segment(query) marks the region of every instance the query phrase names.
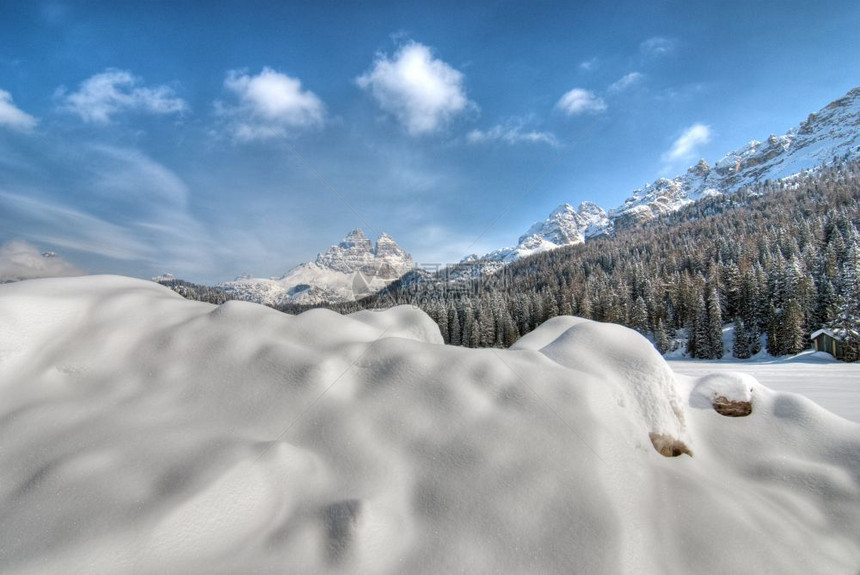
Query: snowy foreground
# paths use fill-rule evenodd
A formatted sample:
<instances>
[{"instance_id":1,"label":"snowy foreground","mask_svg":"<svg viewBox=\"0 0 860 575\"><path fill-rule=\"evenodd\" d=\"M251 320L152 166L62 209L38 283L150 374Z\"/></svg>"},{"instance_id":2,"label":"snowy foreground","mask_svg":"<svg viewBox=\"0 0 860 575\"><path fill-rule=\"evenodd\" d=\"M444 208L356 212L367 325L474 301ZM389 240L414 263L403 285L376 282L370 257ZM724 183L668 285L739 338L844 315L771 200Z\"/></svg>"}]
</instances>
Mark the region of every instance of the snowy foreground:
<instances>
[{"instance_id":1,"label":"snowy foreground","mask_svg":"<svg viewBox=\"0 0 860 575\"><path fill-rule=\"evenodd\" d=\"M567 317L553 319L508 350L471 350L441 345L438 329L425 314L405 307L344 317L321 309L293 317L251 303L231 302L219 307L188 301L153 283L112 276L30 281L0 286L0 573L323 573L853 573L860 569L860 425L835 416L802 396L772 391L744 375L675 376L649 343L629 329ZM747 417L723 417L712 406L720 402L753 409Z\"/></svg>"},{"instance_id":2,"label":"snowy foreground","mask_svg":"<svg viewBox=\"0 0 860 575\"><path fill-rule=\"evenodd\" d=\"M715 372L746 373L752 375L761 383L775 390L802 394L831 412L854 422L860 423L860 363L848 363L837 361L824 352L805 352L797 356L786 358L767 358L756 360L731 360L713 361L691 360L672 360L668 362L676 373L699 377Z\"/></svg>"}]
</instances>

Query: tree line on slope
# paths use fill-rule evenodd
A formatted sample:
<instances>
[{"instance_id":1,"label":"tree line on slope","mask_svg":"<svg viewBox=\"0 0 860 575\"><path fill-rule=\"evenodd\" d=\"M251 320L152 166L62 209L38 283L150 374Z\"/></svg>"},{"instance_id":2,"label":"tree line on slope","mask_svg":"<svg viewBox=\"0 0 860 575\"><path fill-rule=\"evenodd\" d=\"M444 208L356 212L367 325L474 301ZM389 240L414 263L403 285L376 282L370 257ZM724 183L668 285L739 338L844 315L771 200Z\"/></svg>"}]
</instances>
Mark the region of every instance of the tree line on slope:
<instances>
[{"instance_id":1,"label":"tree line on slope","mask_svg":"<svg viewBox=\"0 0 860 575\"><path fill-rule=\"evenodd\" d=\"M660 353L667 353L678 334L686 334L686 350L692 357L710 359L723 357L722 325L733 322L735 336L731 352L735 357L746 358L759 352L762 339L771 355L794 354L808 347L810 332L826 326L842 335L856 358L860 317L860 244L857 228L860 217L860 162L834 163L786 181L761 183L733 194L707 198L640 228L523 259L486 278L479 278L467 284L446 281L443 275L406 277L366 300L332 307L342 312L401 304L416 304L438 323L446 343L471 347L507 346L555 315L573 315L628 326L651 338Z\"/></svg>"},{"instance_id":2,"label":"tree line on slope","mask_svg":"<svg viewBox=\"0 0 860 575\"><path fill-rule=\"evenodd\" d=\"M183 280L170 277L161 277L154 280L158 283L173 290L187 299L196 301L200 301L219 305L231 300L238 299L232 294L227 292L219 287L197 284Z\"/></svg>"}]
</instances>

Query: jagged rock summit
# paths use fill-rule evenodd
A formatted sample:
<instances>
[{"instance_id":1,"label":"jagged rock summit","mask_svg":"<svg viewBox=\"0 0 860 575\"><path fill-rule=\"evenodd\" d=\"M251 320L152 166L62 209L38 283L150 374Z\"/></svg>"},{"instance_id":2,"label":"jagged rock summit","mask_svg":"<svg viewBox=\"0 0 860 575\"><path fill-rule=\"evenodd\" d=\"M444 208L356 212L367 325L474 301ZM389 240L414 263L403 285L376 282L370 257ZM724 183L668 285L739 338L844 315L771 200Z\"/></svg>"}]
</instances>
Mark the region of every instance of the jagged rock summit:
<instances>
[{"instance_id":1,"label":"jagged rock summit","mask_svg":"<svg viewBox=\"0 0 860 575\"><path fill-rule=\"evenodd\" d=\"M360 229L354 229L341 241L318 255L314 261L296 266L279 279L270 279L243 277L219 285L226 291L244 300L275 306L290 303L309 304L353 301L381 289L413 268L412 256L401 248L392 237L384 233L379 236L375 245Z\"/></svg>"},{"instance_id":2,"label":"jagged rock summit","mask_svg":"<svg viewBox=\"0 0 860 575\"><path fill-rule=\"evenodd\" d=\"M592 202L582 202L577 210L565 203L556 208L544 221L536 223L520 237L516 246L493 251L480 258L474 255L469 256L460 263L468 263L481 273L490 273L509 263L531 255L565 246L579 244L593 237L644 224L711 195L732 193L759 182L784 179L837 159L852 159L860 157L860 87L851 90L843 97L832 102L781 136L771 135L763 142L755 140L727 154L712 166L702 159L683 174L672 178L661 178L634 191L625 202L608 213Z\"/></svg>"},{"instance_id":3,"label":"jagged rock summit","mask_svg":"<svg viewBox=\"0 0 860 575\"><path fill-rule=\"evenodd\" d=\"M594 203L582 202L577 210L567 203L560 205L544 220L533 225L520 237L516 246L497 250L486 255L483 259L506 264L530 255L564 246L582 243L587 239L606 232L609 222L606 212Z\"/></svg>"}]
</instances>

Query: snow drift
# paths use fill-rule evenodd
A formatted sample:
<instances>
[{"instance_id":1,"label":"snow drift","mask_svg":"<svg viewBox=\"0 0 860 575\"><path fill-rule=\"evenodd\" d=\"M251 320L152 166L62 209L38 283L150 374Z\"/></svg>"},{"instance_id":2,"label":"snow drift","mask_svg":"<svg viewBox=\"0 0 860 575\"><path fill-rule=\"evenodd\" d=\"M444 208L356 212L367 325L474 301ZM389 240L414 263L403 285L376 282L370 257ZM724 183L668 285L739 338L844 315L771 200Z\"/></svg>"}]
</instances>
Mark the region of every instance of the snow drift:
<instances>
[{"instance_id":1,"label":"snow drift","mask_svg":"<svg viewBox=\"0 0 860 575\"><path fill-rule=\"evenodd\" d=\"M344 573L544 572L565 573L856 573L860 556L860 427L833 415L800 396L773 392L747 377L710 375L705 382L674 375L650 344L630 330L574 318L555 318L507 350L472 350L442 345L438 329L424 313L405 307L344 317L321 309L291 317L255 304L231 301L219 307L187 301L160 285L115 276L36 280L0 286L0 571L15 573L231 573L235 572ZM719 396L751 403L747 417L721 417L708 401ZM654 433L684 444L693 456L663 457L651 442Z\"/></svg>"}]
</instances>

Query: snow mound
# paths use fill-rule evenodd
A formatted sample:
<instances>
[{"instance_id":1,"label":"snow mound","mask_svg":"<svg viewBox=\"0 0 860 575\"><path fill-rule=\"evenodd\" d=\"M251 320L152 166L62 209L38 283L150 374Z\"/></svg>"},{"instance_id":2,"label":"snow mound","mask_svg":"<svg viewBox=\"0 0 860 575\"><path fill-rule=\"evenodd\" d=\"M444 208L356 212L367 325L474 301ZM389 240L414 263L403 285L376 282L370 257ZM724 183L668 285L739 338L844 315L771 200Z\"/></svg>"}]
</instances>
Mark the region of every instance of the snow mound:
<instances>
[{"instance_id":1,"label":"snow mound","mask_svg":"<svg viewBox=\"0 0 860 575\"><path fill-rule=\"evenodd\" d=\"M753 389L758 383L755 378L747 374L739 373L715 373L704 376L697 384L690 396L690 404L697 407L712 407L719 414L731 417L746 417L752 413Z\"/></svg>"},{"instance_id":2,"label":"snow mound","mask_svg":"<svg viewBox=\"0 0 860 575\"><path fill-rule=\"evenodd\" d=\"M723 397L731 401L752 402L752 390L758 383L756 379L748 374L724 372L709 374L701 378L693 391L695 397L709 404L714 398Z\"/></svg>"},{"instance_id":3,"label":"snow mound","mask_svg":"<svg viewBox=\"0 0 860 575\"><path fill-rule=\"evenodd\" d=\"M682 442L687 442L682 398L675 386L674 374L650 342L635 331L614 324L603 324L578 318L570 318L566 321L554 322L548 327L554 338L539 351L562 366L590 373L617 387L617 401L620 406L632 408L650 434L669 437ZM569 325L563 332L557 333L564 323Z\"/></svg>"},{"instance_id":4,"label":"snow mound","mask_svg":"<svg viewBox=\"0 0 860 575\"><path fill-rule=\"evenodd\" d=\"M349 315L348 317L357 320L383 332L386 337L399 337L432 344L443 344L444 342L438 326L428 315L416 307L405 305L401 305L389 309L382 312L378 310L363 310Z\"/></svg>"},{"instance_id":5,"label":"snow mound","mask_svg":"<svg viewBox=\"0 0 860 575\"><path fill-rule=\"evenodd\" d=\"M473 350L441 345L438 332L424 313L407 307L342 316L320 309L292 317L251 303L232 301L220 306L188 301L156 283L104 276L28 281L0 286L0 570L4 573L442 573L446 572L565 573L853 573L860 561L860 427L835 416L800 396L775 392L748 379L675 377L644 339L624 328L569 317L552 319L509 350ZM699 406L695 398L717 392L741 397L748 387L756 409L746 418L727 418ZM694 457L662 458L648 436L655 432L690 442Z\"/></svg>"}]
</instances>

